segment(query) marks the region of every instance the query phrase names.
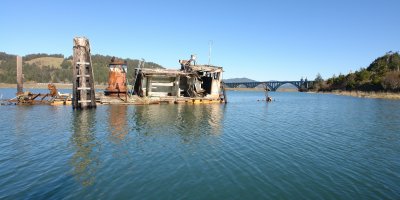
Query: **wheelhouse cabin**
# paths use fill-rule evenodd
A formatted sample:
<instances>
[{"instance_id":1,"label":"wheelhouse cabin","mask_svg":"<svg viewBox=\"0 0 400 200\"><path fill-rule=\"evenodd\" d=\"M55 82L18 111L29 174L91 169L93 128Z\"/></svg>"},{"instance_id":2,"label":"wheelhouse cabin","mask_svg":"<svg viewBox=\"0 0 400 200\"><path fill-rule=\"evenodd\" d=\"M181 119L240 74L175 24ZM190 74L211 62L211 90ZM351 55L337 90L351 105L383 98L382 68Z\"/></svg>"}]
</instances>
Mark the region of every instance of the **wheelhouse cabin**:
<instances>
[{"instance_id":1,"label":"wheelhouse cabin","mask_svg":"<svg viewBox=\"0 0 400 200\"><path fill-rule=\"evenodd\" d=\"M222 87L221 87L223 68L219 67L207 65L192 65L192 60L187 61L180 61L181 65L181 70L165 69L159 69L137 68L136 71L136 79L134 83L134 93L141 97L187 97L196 98L217 99L221 98Z\"/></svg>"}]
</instances>

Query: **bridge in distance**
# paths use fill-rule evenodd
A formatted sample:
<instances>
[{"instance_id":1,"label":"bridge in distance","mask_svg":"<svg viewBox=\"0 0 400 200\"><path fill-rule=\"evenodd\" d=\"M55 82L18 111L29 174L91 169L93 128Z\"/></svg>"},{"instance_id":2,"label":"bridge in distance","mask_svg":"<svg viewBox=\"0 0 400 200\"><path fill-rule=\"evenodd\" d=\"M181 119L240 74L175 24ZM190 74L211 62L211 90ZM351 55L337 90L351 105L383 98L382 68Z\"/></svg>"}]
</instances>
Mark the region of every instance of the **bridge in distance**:
<instances>
[{"instance_id":1,"label":"bridge in distance","mask_svg":"<svg viewBox=\"0 0 400 200\"><path fill-rule=\"evenodd\" d=\"M311 88L314 82L315 81L308 81L306 78L305 80L301 79L300 81L273 81L253 82L232 82L224 83L225 86L229 88L236 88L239 86L244 86L248 88L254 88L260 85L262 85L267 88L271 91L275 91L281 86L285 84L291 84L295 86L300 91L306 91Z\"/></svg>"}]
</instances>

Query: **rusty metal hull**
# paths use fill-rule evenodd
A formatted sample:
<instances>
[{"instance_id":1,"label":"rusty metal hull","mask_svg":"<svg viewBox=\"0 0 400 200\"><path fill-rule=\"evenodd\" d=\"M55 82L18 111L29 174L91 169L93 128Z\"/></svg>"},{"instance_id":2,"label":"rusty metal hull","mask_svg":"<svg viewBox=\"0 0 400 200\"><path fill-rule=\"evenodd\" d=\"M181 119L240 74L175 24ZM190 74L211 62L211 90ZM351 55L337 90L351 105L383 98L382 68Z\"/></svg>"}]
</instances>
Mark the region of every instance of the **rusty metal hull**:
<instances>
[{"instance_id":1,"label":"rusty metal hull","mask_svg":"<svg viewBox=\"0 0 400 200\"><path fill-rule=\"evenodd\" d=\"M127 65L125 61L115 59L115 57L113 57L108 67L109 67L108 86L105 90L105 95L118 96L120 96L126 94L127 90L127 81L126 77L127 71Z\"/></svg>"},{"instance_id":2,"label":"rusty metal hull","mask_svg":"<svg viewBox=\"0 0 400 200\"><path fill-rule=\"evenodd\" d=\"M105 93L111 94L126 93L127 89L126 84L126 73L122 73L118 71L110 71L109 74L109 79L108 86L105 91Z\"/></svg>"}]
</instances>

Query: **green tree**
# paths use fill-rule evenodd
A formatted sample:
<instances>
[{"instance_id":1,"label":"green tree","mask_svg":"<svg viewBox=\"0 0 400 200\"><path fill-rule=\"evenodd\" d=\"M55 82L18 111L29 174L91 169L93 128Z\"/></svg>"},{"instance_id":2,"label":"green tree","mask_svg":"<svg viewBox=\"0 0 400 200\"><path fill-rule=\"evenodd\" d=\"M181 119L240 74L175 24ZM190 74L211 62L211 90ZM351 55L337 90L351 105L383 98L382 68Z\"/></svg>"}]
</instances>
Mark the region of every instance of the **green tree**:
<instances>
[{"instance_id":1,"label":"green tree","mask_svg":"<svg viewBox=\"0 0 400 200\"><path fill-rule=\"evenodd\" d=\"M71 60L64 59L60 66L61 66L62 69L72 69L72 64Z\"/></svg>"},{"instance_id":2,"label":"green tree","mask_svg":"<svg viewBox=\"0 0 400 200\"><path fill-rule=\"evenodd\" d=\"M319 72L316 76L315 80L313 80L317 83L320 83L324 81L321 75L320 74Z\"/></svg>"}]
</instances>

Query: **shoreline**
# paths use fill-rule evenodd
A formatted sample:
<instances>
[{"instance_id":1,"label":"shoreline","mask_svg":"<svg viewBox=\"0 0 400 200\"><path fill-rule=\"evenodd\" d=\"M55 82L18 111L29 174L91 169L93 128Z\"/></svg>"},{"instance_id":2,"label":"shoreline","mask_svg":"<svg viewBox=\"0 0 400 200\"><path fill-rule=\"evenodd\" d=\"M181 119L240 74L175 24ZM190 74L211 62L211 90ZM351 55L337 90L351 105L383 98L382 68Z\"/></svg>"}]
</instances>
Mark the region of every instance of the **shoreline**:
<instances>
[{"instance_id":1,"label":"shoreline","mask_svg":"<svg viewBox=\"0 0 400 200\"><path fill-rule=\"evenodd\" d=\"M331 94L345 96L349 96L361 98L365 98L382 99L396 100L400 100L400 93L386 92L377 92L371 91L373 92L357 91L349 91L333 90L335 91L327 92L309 92L312 93Z\"/></svg>"},{"instance_id":2,"label":"shoreline","mask_svg":"<svg viewBox=\"0 0 400 200\"><path fill-rule=\"evenodd\" d=\"M47 88L48 83L24 83L23 87L25 88L23 89L47 89L48 87ZM225 88L226 90L231 91L264 91L264 89L262 88ZM53 83L56 87L58 89L72 89L72 83ZM0 83L0 88L17 88L17 84ZM278 89L279 92L297 92L297 89L289 89L283 88L285 89ZM108 86L106 85L95 85L95 89L104 89Z\"/></svg>"},{"instance_id":3,"label":"shoreline","mask_svg":"<svg viewBox=\"0 0 400 200\"><path fill-rule=\"evenodd\" d=\"M400 100L400 93L386 92L375 92L353 91L349 91L333 90L335 91L327 92L320 92L310 91L307 93L309 93L331 94L345 96L349 96L361 98L387 99L394 100ZM47 89L48 87L47 88L48 83L25 83L24 85L24 89ZM227 91L264 91L264 89L262 88L226 88ZM72 83L53 83L56 87L58 89L72 89ZM17 84L14 84L0 83L0 88L17 88ZM283 89L277 91L281 92L297 92L297 90L287 89ZM104 89L108 86L104 85L95 85L95 89Z\"/></svg>"}]
</instances>

